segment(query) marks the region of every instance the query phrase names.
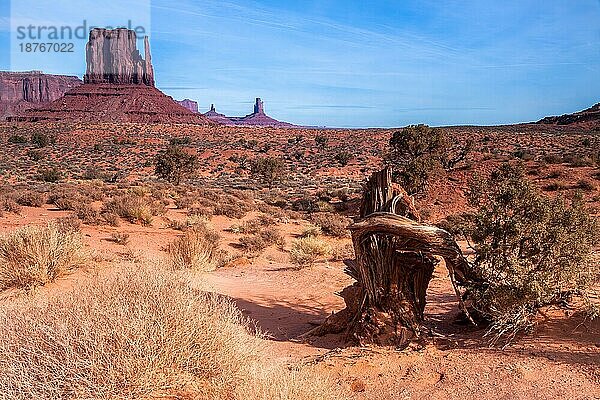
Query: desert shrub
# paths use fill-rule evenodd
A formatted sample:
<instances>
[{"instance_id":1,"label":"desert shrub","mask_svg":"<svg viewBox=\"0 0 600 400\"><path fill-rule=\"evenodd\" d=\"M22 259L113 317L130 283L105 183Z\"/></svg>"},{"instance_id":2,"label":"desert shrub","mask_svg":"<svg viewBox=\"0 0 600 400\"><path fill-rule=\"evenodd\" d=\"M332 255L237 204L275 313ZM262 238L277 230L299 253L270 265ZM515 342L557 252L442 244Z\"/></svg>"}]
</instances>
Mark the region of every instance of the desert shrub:
<instances>
[{"instance_id":1,"label":"desert shrub","mask_svg":"<svg viewBox=\"0 0 600 400\"><path fill-rule=\"evenodd\" d=\"M353 154L345 151L344 151L337 153L334 157L337 162L342 166L346 166L349 162L354 157Z\"/></svg>"},{"instance_id":2,"label":"desert shrub","mask_svg":"<svg viewBox=\"0 0 600 400\"><path fill-rule=\"evenodd\" d=\"M497 170L487 179L479 179L472 182L469 200L471 205L477 208L466 231L473 241L476 257L472 265L473 271L481 283L477 283L468 288L468 295L477 313L490 322L489 333L495 341L503 337L510 339L520 331L525 330L533 324L534 316L540 307L565 300L570 294L583 293L600 272L598 265L591 261L592 250L598 241L598 224L578 199L568 206L561 197L551 199L540 194L525 178L521 167L506 164Z\"/></svg>"},{"instance_id":3,"label":"desert shrub","mask_svg":"<svg viewBox=\"0 0 600 400\"><path fill-rule=\"evenodd\" d=\"M17 214L21 212L22 207L13 199L8 197L0 197L0 211L4 211Z\"/></svg>"},{"instance_id":4,"label":"desert shrub","mask_svg":"<svg viewBox=\"0 0 600 400\"><path fill-rule=\"evenodd\" d=\"M207 271L215 269L218 261L218 253L220 237L216 232L203 225L198 225L185 231L183 235L177 239L168 246L168 252L173 269L191 269L203 271Z\"/></svg>"},{"instance_id":5,"label":"desert shrub","mask_svg":"<svg viewBox=\"0 0 600 400\"><path fill-rule=\"evenodd\" d=\"M63 175L59 168L55 167L51 168L40 168L38 171L38 179L44 182L47 182L52 183L57 182L63 178Z\"/></svg>"},{"instance_id":6,"label":"desert shrub","mask_svg":"<svg viewBox=\"0 0 600 400\"><path fill-rule=\"evenodd\" d=\"M553 182L543 186L543 190L546 191L556 191L567 190L568 188L568 186L560 182Z\"/></svg>"},{"instance_id":7,"label":"desert shrub","mask_svg":"<svg viewBox=\"0 0 600 400\"><path fill-rule=\"evenodd\" d=\"M16 201L19 205L33 207L41 207L46 201L45 195L41 193L29 190L21 193L16 197Z\"/></svg>"},{"instance_id":8,"label":"desert shrub","mask_svg":"<svg viewBox=\"0 0 600 400\"><path fill-rule=\"evenodd\" d=\"M251 161L251 175L259 180L270 188L275 184L285 179L287 172L285 161L283 159L275 157L260 157Z\"/></svg>"},{"instance_id":9,"label":"desert shrub","mask_svg":"<svg viewBox=\"0 0 600 400\"><path fill-rule=\"evenodd\" d=\"M181 137L174 137L170 138L169 143L169 144L173 146L184 145L189 145L191 142L191 138L188 136L183 136Z\"/></svg>"},{"instance_id":10,"label":"desert shrub","mask_svg":"<svg viewBox=\"0 0 600 400\"><path fill-rule=\"evenodd\" d=\"M200 291L190 286L185 277L146 266L136 267L122 267L115 273L94 277L85 285L79 285L68 291L43 302L28 298L0 307L0 364L2 368L0 383L4 399L62 399L67 398L98 399L191 398L204 399L343 400L348 396L336 388L332 381L308 367L287 368L283 363L269 361L265 345L252 325L228 298Z\"/></svg>"},{"instance_id":11,"label":"desert shrub","mask_svg":"<svg viewBox=\"0 0 600 400\"><path fill-rule=\"evenodd\" d=\"M39 148L42 148L55 143L56 141L55 137L41 132L34 132L31 137L31 143L35 145Z\"/></svg>"},{"instance_id":12,"label":"desert shrub","mask_svg":"<svg viewBox=\"0 0 600 400\"><path fill-rule=\"evenodd\" d=\"M196 200L197 200L197 196L191 195L183 195L175 199L175 204L178 209L188 209L195 204Z\"/></svg>"},{"instance_id":13,"label":"desert shrub","mask_svg":"<svg viewBox=\"0 0 600 400\"><path fill-rule=\"evenodd\" d=\"M110 238L113 242L124 246L128 244L129 243L130 235L127 233L117 232L113 232L115 233L112 233Z\"/></svg>"},{"instance_id":14,"label":"desert shrub","mask_svg":"<svg viewBox=\"0 0 600 400\"><path fill-rule=\"evenodd\" d=\"M584 179L582 179L577 182L576 188L585 191L594 191L595 189L595 187L593 183L588 180Z\"/></svg>"},{"instance_id":15,"label":"desert shrub","mask_svg":"<svg viewBox=\"0 0 600 400\"><path fill-rule=\"evenodd\" d=\"M530 161L535 159L535 155L530 149L526 149L520 148L518 150L513 151L513 156L522 160L526 161Z\"/></svg>"},{"instance_id":16,"label":"desert shrub","mask_svg":"<svg viewBox=\"0 0 600 400\"><path fill-rule=\"evenodd\" d=\"M331 246L326 242L313 236L297 239L292 242L292 246L290 252L290 258L293 263L299 267L305 267L314 265L314 263L320 259L327 257L331 251Z\"/></svg>"},{"instance_id":17,"label":"desert shrub","mask_svg":"<svg viewBox=\"0 0 600 400\"><path fill-rule=\"evenodd\" d=\"M285 243L284 238L279 229L272 226L265 226L257 232L263 240L269 245L276 245L280 248L284 248L283 247Z\"/></svg>"},{"instance_id":18,"label":"desert shrub","mask_svg":"<svg viewBox=\"0 0 600 400\"><path fill-rule=\"evenodd\" d=\"M312 223L320 227L323 233L330 236L339 237L346 237L349 233L347 229L351 222L351 219L341 215L333 213L315 213L310 215L310 219Z\"/></svg>"},{"instance_id":19,"label":"desert shrub","mask_svg":"<svg viewBox=\"0 0 600 400\"><path fill-rule=\"evenodd\" d=\"M300 238L313 237L318 237L322 232L320 226L310 225L304 229L300 235Z\"/></svg>"},{"instance_id":20,"label":"desert shrub","mask_svg":"<svg viewBox=\"0 0 600 400\"><path fill-rule=\"evenodd\" d=\"M190 153L177 146L170 146L165 150L161 151L156 157L155 162L155 172L157 176L170 182L176 184L180 184L181 180L192 176L198 167L198 156Z\"/></svg>"},{"instance_id":21,"label":"desert shrub","mask_svg":"<svg viewBox=\"0 0 600 400\"><path fill-rule=\"evenodd\" d=\"M214 211L213 208L207 207L192 207L187 212L188 216L202 216L208 218L212 217L214 215Z\"/></svg>"},{"instance_id":22,"label":"desert shrub","mask_svg":"<svg viewBox=\"0 0 600 400\"><path fill-rule=\"evenodd\" d=\"M224 202L219 202L214 205L212 210L214 215L223 215L235 219L240 219L244 217L247 213L253 209L252 206L242 201L238 200L232 196L228 196L227 198L221 199Z\"/></svg>"},{"instance_id":23,"label":"desert shrub","mask_svg":"<svg viewBox=\"0 0 600 400\"><path fill-rule=\"evenodd\" d=\"M244 252L251 255L258 255L268 247L268 245L264 239L258 234L244 236L239 239L240 245Z\"/></svg>"},{"instance_id":24,"label":"desert shrub","mask_svg":"<svg viewBox=\"0 0 600 400\"><path fill-rule=\"evenodd\" d=\"M543 157L543 159L544 161L549 164L560 164L564 161L562 156L558 154L548 154Z\"/></svg>"},{"instance_id":25,"label":"desert shrub","mask_svg":"<svg viewBox=\"0 0 600 400\"><path fill-rule=\"evenodd\" d=\"M159 215L165 212L165 208L162 204L143 194L128 193L128 194L118 195L106 202L105 201L103 212L115 214L122 218L126 219L133 223L139 223L146 226L151 225L153 220L153 216Z\"/></svg>"},{"instance_id":26,"label":"desert shrub","mask_svg":"<svg viewBox=\"0 0 600 400\"><path fill-rule=\"evenodd\" d=\"M101 219L109 225L115 227L119 226L120 224L119 216L117 214L110 212L104 211L100 213L100 215Z\"/></svg>"},{"instance_id":27,"label":"desert shrub","mask_svg":"<svg viewBox=\"0 0 600 400\"><path fill-rule=\"evenodd\" d=\"M409 194L425 193L431 177L438 170L443 169L448 170L453 168L465 159L471 149L471 142L462 143L451 139L444 129L432 128L426 125L410 125L399 131L394 132L389 142L390 148L389 153L386 157L387 163L395 166L394 179L406 189Z\"/></svg>"},{"instance_id":28,"label":"desert shrub","mask_svg":"<svg viewBox=\"0 0 600 400\"><path fill-rule=\"evenodd\" d=\"M327 146L328 142L328 138L326 135L322 134L317 134L315 137L315 142L318 148L322 149L323 151Z\"/></svg>"},{"instance_id":29,"label":"desert shrub","mask_svg":"<svg viewBox=\"0 0 600 400\"><path fill-rule=\"evenodd\" d=\"M74 215L69 215L64 217L60 217L55 220L56 225L59 231L64 232L80 232L82 223L78 217Z\"/></svg>"},{"instance_id":30,"label":"desert shrub","mask_svg":"<svg viewBox=\"0 0 600 400\"><path fill-rule=\"evenodd\" d=\"M51 282L75 266L79 260L82 244L80 235L75 232L61 229L54 223L50 223L46 226L41 227L35 226L27 226L19 229L0 238L0 289L5 289L9 287L15 287L28 289Z\"/></svg>"},{"instance_id":31,"label":"desert shrub","mask_svg":"<svg viewBox=\"0 0 600 400\"><path fill-rule=\"evenodd\" d=\"M42 150L36 149L29 149L26 154L32 161L37 161L41 160L44 156L44 152Z\"/></svg>"},{"instance_id":32,"label":"desert shrub","mask_svg":"<svg viewBox=\"0 0 600 400\"><path fill-rule=\"evenodd\" d=\"M583 155L569 153L569 154L565 155L564 158L564 162L568 163L571 167L585 167L594 166L594 161L591 157Z\"/></svg>"},{"instance_id":33,"label":"desert shrub","mask_svg":"<svg viewBox=\"0 0 600 400\"><path fill-rule=\"evenodd\" d=\"M556 169L549 171L547 176L545 177L548 179L556 179L561 177L562 176L562 172L560 170Z\"/></svg>"},{"instance_id":34,"label":"desert shrub","mask_svg":"<svg viewBox=\"0 0 600 400\"><path fill-rule=\"evenodd\" d=\"M18 134L14 134L8 137L8 143L15 144L23 144L27 143L27 139L25 136Z\"/></svg>"},{"instance_id":35,"label":"desert shrub","mask_svg":"<svg viewBox=\"0 0 600 400\"><path fill-rule=\"evenodd\" d=\"M77 217L84 223L90 225L96 225L100 223L101 219L100 212L89 203L80 203L75 210Z\"/></svg>"}]
</instances>

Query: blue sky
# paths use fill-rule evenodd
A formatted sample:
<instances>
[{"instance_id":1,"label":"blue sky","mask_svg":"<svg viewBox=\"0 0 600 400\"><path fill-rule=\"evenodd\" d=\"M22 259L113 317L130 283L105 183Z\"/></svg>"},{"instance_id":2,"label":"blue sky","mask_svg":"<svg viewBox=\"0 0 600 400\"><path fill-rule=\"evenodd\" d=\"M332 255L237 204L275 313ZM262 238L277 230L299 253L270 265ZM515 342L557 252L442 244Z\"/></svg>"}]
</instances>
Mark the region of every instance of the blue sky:
<instances>
[{"instance_id":1,"label":"blue sky","mask_svg":"<svg viewBox=\"0 0 600 400\"><path fill-rule=\"evenodd\" d=\"M369 1L317 0L206 1L194 0L130 0L134 3L150 5L150 39L158 87L173 97L195 99L204 111L214 102L218 110L232 116L250 113L254 97L263 97L268 115L297 124L348 127L400 126L413 123L427 123L431 125L512 123L535 120L547 115L566 113L589 107L600 100L600 0L494 1L373 0ZM48 72L84 75L85 65L83 51L74 63L52 63L40 57L40 65L34 67ZM10 48L10 6L6 0L0 0L0 47ZM100 11L76 1L56 0L47 4L64 3L91 15ZM0 60L0 69L11 69L6 49ZM45 10L44 18L61 18Z\"/></svg>"}]
</instances>

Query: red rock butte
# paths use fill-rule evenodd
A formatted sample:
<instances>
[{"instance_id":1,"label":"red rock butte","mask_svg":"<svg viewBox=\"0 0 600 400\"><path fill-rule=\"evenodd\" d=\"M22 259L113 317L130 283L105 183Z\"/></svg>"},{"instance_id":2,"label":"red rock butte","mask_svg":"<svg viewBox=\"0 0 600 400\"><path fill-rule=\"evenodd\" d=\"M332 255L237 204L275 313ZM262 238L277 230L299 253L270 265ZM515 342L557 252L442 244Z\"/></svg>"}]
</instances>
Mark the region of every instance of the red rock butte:
<instances>
[{"instance_id":1,"label":"red rock butte","mask_svg":"<svg viewBox=\"0 0 600 400\"><path fill-rule=\"evenodd\" d=\"M261 98L256 98L253 113L247 115L243 117L229 117L216 111L214 104L211 105L211 110L202 115L215 122L226 125L254 126L275 127L296 127L298 126L285 122L279 121L266 115L264 108L264 104Z\"/></svg>"},{"instance_id":2,"label":"red rock butte","mask_svg":"<svg viewBox=\"0 0 600 400\"><path fill-rule=\"evenodd\" d=\"M144 59L136 48L137 37L134 31L122 28L111 30L96 28L91 30L86 48L86 61L87 67L83 84L68 91L61 97L36 109L30 109L8 119L12 121L58 121L67 120L91 122L175 123L208 124L214 123L201 114L195 113L182 106L156 88L148 38L144 37Z\"/></svg>"},{"instance_id":3,"label":"red rock butte","mask_svg":"<svg viewBox=\"0 0 600 400\"><path fill-rule=\"evenodd\" d=\"M6 72L0 71L0 119L9 116L14 115L27 109L38 107L42 104L53 101L63 96L65 92L82 84L81 80L74 76L44 74L40 71L14 72Z\"/></svg>"}]
</instances>

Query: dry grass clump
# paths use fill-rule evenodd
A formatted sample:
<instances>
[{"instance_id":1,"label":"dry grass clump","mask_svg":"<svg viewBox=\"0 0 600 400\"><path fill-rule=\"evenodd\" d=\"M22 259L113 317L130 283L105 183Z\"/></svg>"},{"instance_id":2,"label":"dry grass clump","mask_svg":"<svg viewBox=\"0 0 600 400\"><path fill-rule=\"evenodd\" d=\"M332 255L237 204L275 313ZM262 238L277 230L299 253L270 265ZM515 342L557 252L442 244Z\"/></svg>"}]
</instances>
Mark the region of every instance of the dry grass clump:
<instances>
[{"instance_id":1,"label":"dry grass clump","mask_svg":"<svg viewBox=\"0 0 600 400\"><path fill-rule=\"evenodd\" d=\"M0 289L5 289L11 287L23 288L27 289L54 281L58 277L62 275L75 266L81 259L81 253L82 243L80 234L72 230L63 229L57 224L53 222L44 227L33 226L26 226L0 238Z\"/></svg>"},{"instance_id":2,"label":"dry grass clump","mask_svg":"<svg viewBox=\"0 0 600 400\"><path fill-rule=\"evenodd\" d=\"M46 201L45 195L41 193L29 190L27 190L17 195L15 200L19 205L33 207L41 207Z\"/></svg>"},{"instance_id":3,"label":"dry grass clump","mask_svg":"<svg viewBox=\"0 0 600 400\"><path fill-rule=\"evenodd\" d=\"M145 226L151 225L154 216L164 214L166 210L164 203L159 200L155 200L144 193L143 190L138 188L137 191L132 191L132 193L115 196L104 204L104 213L113 214L117 215L122 218L126 219L133 223L139 223Z\"/></svg>"},{"instance_id":4,"label":"dry grass clump","mask_svg":"<svg viewBox=\"0 0 600 400\"><path fill-rule=\"evenodd\" d=\"M317 260L327 257L331 252L331 246L326 242L314 236L310 236L298 239L293 241L291 250L290 251L290 260L299 267L305 267L314 265Z\"/></svg>"},{"instance_id":5,"label":"dry grass clump","mask_svg":"<svg viewBox=\"0 0 600 400\"><path fill-rule=\"evenodd\" d=\"M236 226L232 227L232 230L237 233L242 233L247 235L240 238L240 245L244 250L247 253L251 255L258 255L269 246L275 245L282 249L285 244L284 238L279 229L274 226L276 223L272 217L266 215L262 215L252 220L251 220L240 226Z\"/></svg>"},{"instance_id":6,"label":"dry grass clump","mask_svg":"<svg viewBox=\"0 0 600 400\"><path fill-rule=\"evenodd\" d=\"M207 271L214 270L218 264L219 258L219 245L220 237L218 233L206 227L206 225L198 224L185 231L183 235L170 244L167 249L173 268L178 270L183 269L191 269L203 271Z\"/></svg>"},{"instance_id":7,"label":"dry grass clump","mask_svg":"<svg viewBox=\"0 0 600 400\"><path fill-rule=\"evenodd\" d=\"M347 228L350 225L352 221L348 218L339 214L319 212L320 213L315 213L310 216L310 219L312 223L320 227L323 233L327 235L340 238L349 236L349 232Z\"/></svg>"},{"instance_id":8,"label":"dry grass clump","mask_svg":"<svg viewBox=\"0 0 600 400\"><path fill-rule=\"evenodd\" d=\"M43 399L81 399L115 398L123 399L160 398L312 400L343 399L347 396L326 378L303 368L291 370L280 364L266 359L263 341L256 336L248 321L226 298L194 289L182 278L168 271L153 270L144 266L127 268L107 276L99 276L65 294L43 302L28 298L0 308L0 389L4 399L38 398Z\"/></svg>"},{"instance_id":9,"label":"dry grass clump","mask_svg":"<svg viewBox=\"0 0 600 400\"><path fill-rule=\"evenodd\" d=\"M1 215L3 211L4 211L17 214L21 212L22 207L13 199L8 197L0 197L0 215Z\"/></svg>"}]
</instances>

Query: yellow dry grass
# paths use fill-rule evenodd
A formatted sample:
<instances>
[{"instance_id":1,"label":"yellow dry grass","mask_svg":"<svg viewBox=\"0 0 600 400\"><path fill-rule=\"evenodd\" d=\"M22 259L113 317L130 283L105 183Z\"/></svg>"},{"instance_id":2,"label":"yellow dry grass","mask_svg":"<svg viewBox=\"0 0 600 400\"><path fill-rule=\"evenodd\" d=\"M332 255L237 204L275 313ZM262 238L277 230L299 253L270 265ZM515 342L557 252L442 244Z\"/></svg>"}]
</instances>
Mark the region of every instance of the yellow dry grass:
<instances>
[{"instance_id":1,"label":"yellow dry grass","mask_svg":"<svg viewBox=\"0 0 600 400\"><path fill-rule=\"evenodd\" d=\"M29 289L33 287L43 285L54 280L76 265L81 259L81 250L82 246L81 235L77 232L60 229L56 223L52 222L44 226L25 226L0 238L0 290L12 287Z\"/></svg>"},{"instance_id":2,"label":"yellow dry grass","mask_svg":"<svg viewBox=\"0 0 600 400\"><path fill-rule=\"evenodd\" d=\"M138 265L124 267L96 277L64 294L50 298L30 296L0 308L0 392L5 399L123 399L156 398L235 399L339 399L345 397L339 388L327 379L303 368L291 369L267 357L265 342L227 298L194 289L181 274Z\"/></svg>"}]
</instances>

